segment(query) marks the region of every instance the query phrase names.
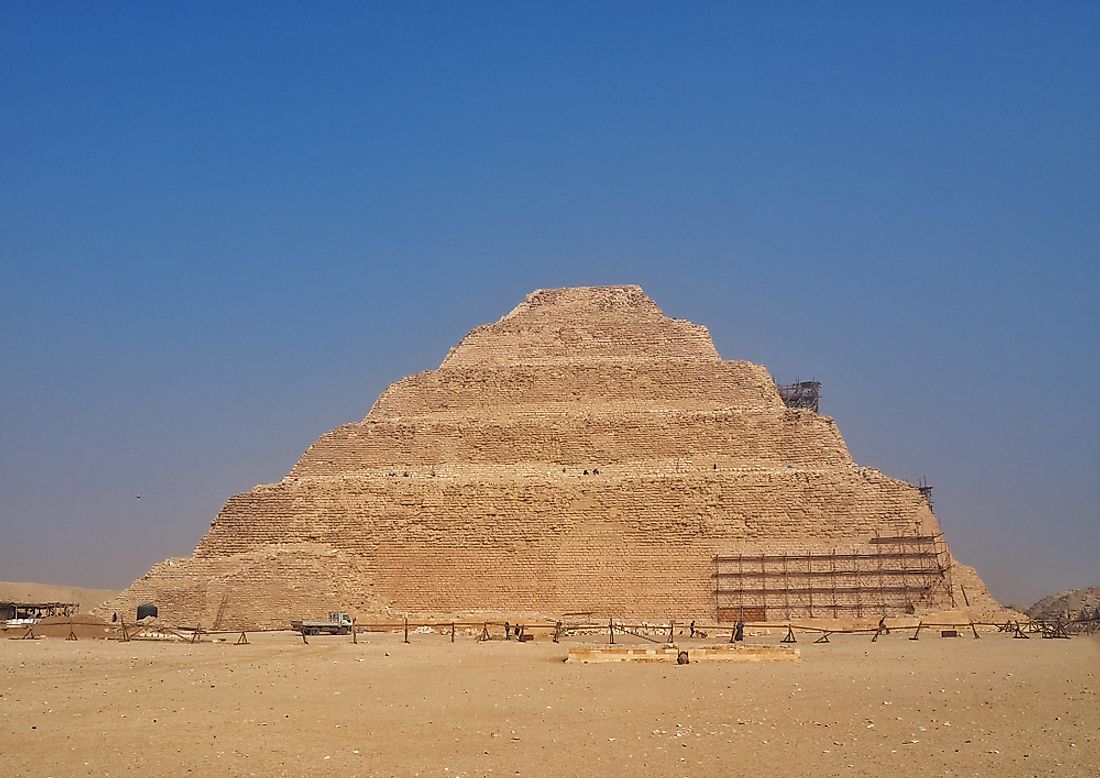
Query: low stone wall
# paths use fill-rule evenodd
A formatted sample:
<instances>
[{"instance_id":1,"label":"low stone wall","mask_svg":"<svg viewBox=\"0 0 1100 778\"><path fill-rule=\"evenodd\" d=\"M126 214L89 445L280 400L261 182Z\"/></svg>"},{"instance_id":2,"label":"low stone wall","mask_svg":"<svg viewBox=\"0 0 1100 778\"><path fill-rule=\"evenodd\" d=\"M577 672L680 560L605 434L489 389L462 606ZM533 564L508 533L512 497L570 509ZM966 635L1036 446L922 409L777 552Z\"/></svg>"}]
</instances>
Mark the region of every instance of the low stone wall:
<instances>
[{"instance_id":1,"label":"low stone wall","mask_svg":"<svg viewBox=\"0 0 1100 778\"><path fill-rule=\"evenodd\" d=\"M569 648L566 662L590 664L601 663L666 663L679 664L702 663L748 663L778 661L796 661L801 657L798 648L779 646L719 645L682 649L675 645L663 646L609 646L577 646Z\"/></svg>"}]
</instances>

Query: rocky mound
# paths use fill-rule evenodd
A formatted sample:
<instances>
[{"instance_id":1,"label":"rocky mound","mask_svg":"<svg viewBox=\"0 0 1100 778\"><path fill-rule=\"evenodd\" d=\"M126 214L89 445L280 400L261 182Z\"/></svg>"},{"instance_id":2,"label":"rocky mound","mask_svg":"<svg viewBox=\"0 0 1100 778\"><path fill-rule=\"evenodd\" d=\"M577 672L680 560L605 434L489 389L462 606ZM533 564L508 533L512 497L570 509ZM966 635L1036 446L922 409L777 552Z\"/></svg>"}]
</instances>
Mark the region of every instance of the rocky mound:
<instances>
[{"instance_id":1,"label":"rocky mound","mask_svg":"<svg viewBox=\"0 0 1100 778\"><path fill-rule=\"evenodd\" d=\"M45 618L33 625L33 635L37 637L60 638L67 638L72 634L76 639L107 638L112 632L111 626L104 620L95 615L87 613L78 613L71 616L56 616Z\"/></svg>"},{"instance_id":2,"label":"rocky mound","mask_svg":"<svg viewBox=\"0 0 1100 778\"><path fill-rule=\"evenodd\" d=\"M1053 620L1062 619L1093 618L1100 618L1100 586L1085 588L1073 589L1050 595L1040 600L1027 609L1027 615L1033 619Z\"/></svg>"}]
</instances>

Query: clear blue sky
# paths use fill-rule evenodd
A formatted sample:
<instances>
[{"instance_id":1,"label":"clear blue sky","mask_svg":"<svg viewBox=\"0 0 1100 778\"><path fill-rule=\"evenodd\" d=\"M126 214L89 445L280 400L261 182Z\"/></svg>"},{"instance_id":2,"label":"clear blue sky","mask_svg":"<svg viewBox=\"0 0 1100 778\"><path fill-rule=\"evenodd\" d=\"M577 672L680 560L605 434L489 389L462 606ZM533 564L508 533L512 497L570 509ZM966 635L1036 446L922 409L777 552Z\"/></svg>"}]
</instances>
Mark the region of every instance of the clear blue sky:
<instances>
[{"instance_id":1,"label":"clear blue sky","mask_svg":"<svg viewBox=\"0 0 1100 778\"><path fill-rule=\"evenodd\" d=\"M978 566L997 597L1024 602L1065 587L1100 584L1100 26L1100 4L753 3L110 4L6 2L0 16L0 578L122 587L165 556L188 554L228 495L281 477L318 433L363 416L388 382L434 366L470 327L500 317L534 287L638 282L671 314L709 325L722 356L762 362L780 379L815 376L824 382L823 410L836 418L857 461L911 481L925 474L936 487L937 512L958 556Z\"/></svg>"}]
</instances>

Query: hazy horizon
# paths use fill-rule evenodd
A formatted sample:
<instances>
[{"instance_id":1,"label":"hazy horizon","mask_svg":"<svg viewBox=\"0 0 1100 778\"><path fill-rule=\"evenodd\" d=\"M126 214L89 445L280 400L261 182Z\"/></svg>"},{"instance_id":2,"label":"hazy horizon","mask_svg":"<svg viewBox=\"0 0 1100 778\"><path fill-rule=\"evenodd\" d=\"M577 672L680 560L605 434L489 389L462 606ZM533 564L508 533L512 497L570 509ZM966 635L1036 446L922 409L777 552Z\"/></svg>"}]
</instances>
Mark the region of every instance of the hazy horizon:
<instances>
[{"instance_id":1,"label":"hazy horizon","mask_svg":"<svg viewBox=\"0 0 1100 778\"><path fill-rule=\"evenodd\" d=\"M958 560L975 566L1000 601L1027 604L1056 591L1100 584L1100 411L1090 395L1100 376L1100 6L708 6L673 12L656 5L560 4L553 7L302 6L278 4L173 8L10 5L0 8L0 365L0 579L119 589L168 556L188 556L228 496L281 478L316 437L340 424L361 419L388 383L431 368L474 326L497 320L537 287L638 283L666 313L707 326L722 357L763 363L780 382L812 377L823 382L822 412L835 418L856 462L912 482L929 478L940 523Z\"/></svg>"}]
</instances>

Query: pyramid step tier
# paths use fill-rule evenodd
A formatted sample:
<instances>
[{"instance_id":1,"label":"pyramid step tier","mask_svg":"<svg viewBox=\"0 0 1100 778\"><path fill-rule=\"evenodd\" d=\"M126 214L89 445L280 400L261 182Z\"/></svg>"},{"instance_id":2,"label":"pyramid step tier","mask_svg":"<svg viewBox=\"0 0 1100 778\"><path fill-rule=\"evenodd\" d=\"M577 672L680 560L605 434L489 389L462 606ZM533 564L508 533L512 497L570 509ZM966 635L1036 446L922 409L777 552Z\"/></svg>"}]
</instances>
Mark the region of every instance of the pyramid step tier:
<instances>
[{"instance_id":1,"label":"pyramid step tier","mask_svg":"<svg viewBox=\"0 0 1100 778\"><path fill-rule=\"evenodd\" d=\"M642 459L711 458L726 463L764 463L824 466L850 464L851 458L833 421L809 411L785 410L777 413L709 412L667 410L646 412L526 414L517 416L489 413L479 417L436 415L362 422L337 428L314 443L291 471L292 477L389 468L401 471L460 462L479 464L543 461L599 468Z\"/></svg>"}]
</instances>

